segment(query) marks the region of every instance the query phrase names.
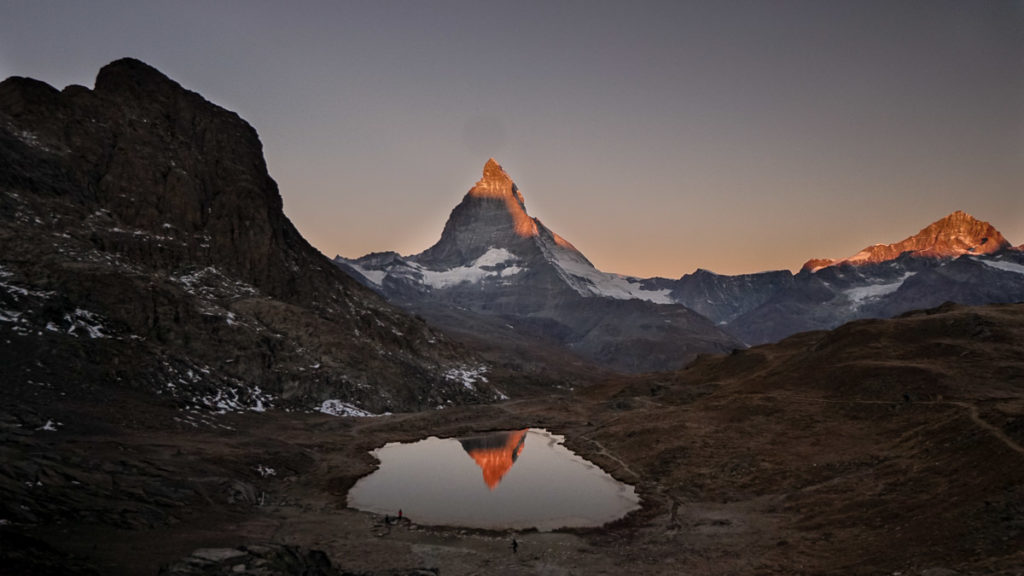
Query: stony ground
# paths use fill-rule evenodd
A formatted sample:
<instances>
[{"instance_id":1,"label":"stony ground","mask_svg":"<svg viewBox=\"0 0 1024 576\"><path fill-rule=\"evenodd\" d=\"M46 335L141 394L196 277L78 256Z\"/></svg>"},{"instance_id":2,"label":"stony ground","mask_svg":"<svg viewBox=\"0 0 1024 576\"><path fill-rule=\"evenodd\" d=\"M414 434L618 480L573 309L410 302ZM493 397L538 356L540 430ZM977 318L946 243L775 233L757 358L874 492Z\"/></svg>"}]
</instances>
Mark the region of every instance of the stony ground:
<instances>
[{"instance_id":1,"label":"stony ground","mask_svg":"<svg viewBox=\"0 0 1024 576\"><path fill-rule=\"evenodd\" d=\"M815 333L723 357L701 359L682 372L605 381L586 388L494 404L372 418L346 418L291 412L203 415L184 420L181 413L124 390L98 404L53 388L13 387L0 405L0 561L15 574L143 574L256 573L272 565L304 573L443 574L855 574L1023 574L1024 560L1024 306L977 309L949 309L888 322L860 322L830 333ZM376 465L368 452L386 442L538 426L566 436L567 445L639 489L643 509L602 529L547 533L515 533L520 551L510 551L511 534L422 526L412 521L389 527L381 517L345 508L346 490Z\"/></svg>"}]
</instances>

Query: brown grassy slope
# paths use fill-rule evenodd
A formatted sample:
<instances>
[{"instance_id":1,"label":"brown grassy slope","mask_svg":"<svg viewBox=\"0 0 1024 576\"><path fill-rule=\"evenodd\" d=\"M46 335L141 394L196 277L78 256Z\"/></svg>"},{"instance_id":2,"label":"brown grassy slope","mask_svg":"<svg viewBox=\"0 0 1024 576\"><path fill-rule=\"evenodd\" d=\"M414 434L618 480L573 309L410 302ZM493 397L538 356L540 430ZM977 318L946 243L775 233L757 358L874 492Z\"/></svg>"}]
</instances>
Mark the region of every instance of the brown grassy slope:
<instances>
[{"instance_id":1,"label":"brown grassy slope","mask_svg":"<svg viewBox=\"0 0 1024 576\"><path fill-rule=\"evenodd\" d=\"M854 322L833 331L800 334L780 342L721 357L703 357L681 372L600 386L586 394L604 405L606 414L587 437L615 455L646 485L654 505L646 512L655 524L659 513L670 515L668 529L679 529L692 547L715 521L704 512L715 506L725 526L748 526L751 533L734 541L738 549L730 553L727 535L708 548L727 557L744 556L744 568L762 571L872 573L881 570L918 570L937 565L968 571L1007 570L1024 562L1024 374L1024 304L972 308L948 306L895 319Z\"/></svg>"}]
</instances>

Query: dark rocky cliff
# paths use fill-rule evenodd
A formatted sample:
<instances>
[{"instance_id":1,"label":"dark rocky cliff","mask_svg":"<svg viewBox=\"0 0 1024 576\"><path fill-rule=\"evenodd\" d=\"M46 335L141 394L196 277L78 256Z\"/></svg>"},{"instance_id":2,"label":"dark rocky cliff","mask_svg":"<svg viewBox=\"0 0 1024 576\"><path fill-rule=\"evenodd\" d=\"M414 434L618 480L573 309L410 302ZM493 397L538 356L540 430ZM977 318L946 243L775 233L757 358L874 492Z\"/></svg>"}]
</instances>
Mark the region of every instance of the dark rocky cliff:
<instances>
[{"instance_id":1,"label":"dark rocky cliff","mask_svg":"<svg viewBox=\"0 0 1024 576\"><path fill-rule=\"evenodd\" d=\"M269 175L256 131L238 116L203 99L142 62L125 58L102 68L93 90L74 85L59 91L37 80L11 77L0 84L0 341L4 342L0 372L5 385L75 376L76 384L120 384L154 390L186 406L245 409L279 405L315 406L329 398L352 403L372 411L400 410L493 398L491 388L468 386L453 373L480 367L459 348L422 322L399 311L347 276L305 241L284 214L277 185Z\"/></svg>"}]
</instances>

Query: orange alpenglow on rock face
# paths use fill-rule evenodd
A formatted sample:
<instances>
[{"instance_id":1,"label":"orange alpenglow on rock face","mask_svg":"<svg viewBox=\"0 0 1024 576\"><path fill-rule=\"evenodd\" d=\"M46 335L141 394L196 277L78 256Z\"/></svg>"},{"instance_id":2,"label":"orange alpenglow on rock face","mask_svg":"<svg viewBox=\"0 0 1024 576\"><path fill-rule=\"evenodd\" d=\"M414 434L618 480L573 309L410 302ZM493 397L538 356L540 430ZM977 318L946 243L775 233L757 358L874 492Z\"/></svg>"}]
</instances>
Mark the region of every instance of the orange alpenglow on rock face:
<instances>
[{"instance_id":1,"label":"orange alpenglow on rock face","mask_svg":"<svg viewBox=\"0 0 1024 576\"><path fill-rule=\"evenodd\" d=\"M509 212L513 216L516 234L523 237L531 237L539 235L536 222L526 214L524 199L514 182L494 159L490 158L485 164L482 178L467 192L471 197L500 199L504 201Z\"/></svg>"},{"instance_id":2,"label":"orange alpenglow on rock face","mask_svg":"<svg viewBox=\"0 0 1024 576\"><path fill-rule=\"evenodd\" d=\"M963 211L957 211L925 227L917 234L897 243L872 245L853 256L839 260L825 259L813 259L804 264L803 269L813 272L825 267L847 263L853 265L871 264L893 260L905 253L920 258L948 258L968 254L990 254L1009 247L1010 243L988 222L978 220Z\"/></svg>"},{"instance_id":3,"label":"orange alpenglow on rock face","mask_svg":"<svg viewBox=\"0 0 1024 576\"><path fill-rule=\"evenodd\" d=\"M493 434L485 436L460 439L462 446L483 471L483 478L490 490L494 490L504 476L510 469L524 449L526 429L518 431Z\"/></svg>"}]
</instances>

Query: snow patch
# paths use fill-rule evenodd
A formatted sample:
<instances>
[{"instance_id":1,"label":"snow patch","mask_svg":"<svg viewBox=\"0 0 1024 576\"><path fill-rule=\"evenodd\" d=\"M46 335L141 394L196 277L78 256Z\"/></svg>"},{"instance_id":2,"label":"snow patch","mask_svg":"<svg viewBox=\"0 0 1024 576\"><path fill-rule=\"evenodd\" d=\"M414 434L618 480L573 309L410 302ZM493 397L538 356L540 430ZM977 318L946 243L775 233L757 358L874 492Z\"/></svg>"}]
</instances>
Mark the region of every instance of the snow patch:
<instances>
[{"instance_id":1,"label":"snow patch","mask_svg":"<svg viewBox=\"0 0 1024 576\"><path fill-rule=\"evenodd\" d=\"M491 247L470 265L441 271L436 271L420 268L423 283L434 288L443 288L464 283L476 283L488 277L508 277L522 272L523 268L515 265L501 266L517 259L515 255L506 249Z\"/></svg>"},{"instance_id":2,"label":"snow patch","mask_svg":"<svg viewBox=\"0 0 1024 576\"><path fill-rule=\"evenodd\" d=\"M582 296L598 296L624 300L638 299L660 304L670 304L675 303L670 296L670 289L650 290L643 288L640 280L632 277L602 272L595 267L578 251L558 244L548 245L542 242L540 246L561 276L568 284Z\"/></svg>"},{"instance_id":3,"label":"snow patch","mask_svg":"<svg viewBox=\"0 0 1024 576\"><path fill-rule=\"evenodd\" d=\"M0 309L0 322L18 323L22 322L21 318L21 313L16 311Z\"/></svg>"},{"instance_id":4,"label":"snow patch","mask_svg":"<svg viewBox=\"0 0 1024 576\"><path fill-rule=\"evenodd\" d=\"M485 383L489 381L484 375L488 372L488 367L483 364L478 366L464 366L450 369L445 372L444 377L450 381L462 383L466 389L476 391L476 382L481 382Z\"/></svg>"},{"instance_id":5,"label":"snow patch","mask_svg":"<svg viewBox=\"0 0 1024 576\"><path fill-rule=\"evenodd\" d=\"M340 417L373 417L378 415L360 408L352 404L336 399L329 399L324 401L318 409L319 412Z\"/></svg>"},{"instance_id":6,"label":"snow patch","mask_svg":"<svg viewBox=\"0 0 1024 576\"><path fill-rule=\"evenodd\" d=\"M275 476L276 472L273 468L260 464L254 469L259 473L261 477L265 478L271 476Z\"/></svg>"},{"instance_id":7,"label":"snow patch","mask_svg":"<svg viewBox=\"0 0 1024 576\"><path fill-rule=\"evenodd\" d=\"M906 280L915 274L914 272L908 272L895 282L883 284L873 284L851 288L844 291L843 292L850 301L855 309L860 307L870 300L874 300L895 292L899 289Z\"/></svg>"},{"instance_id":8,"label":"snow patch","mask_svg":"<svg viewBox=\"0 0 1024 576\"><path fill-rule=\"evenodd\" d=\"M989 260L974 259L977 261L981 262L985 265L994 268L1005 271L1024 275L1024 265L1012 262Z\"/></svg>"},{"instance_id":9,"label":"snow patch","mask_svg":"<svg viewBox=\"0 0 1024 576\"><path fill-rule=\"evenodd\" d=\"M347 261L345 263L372 283L377 286L381 286L384 279L388 274L388 272L384 270L371 270L363 267L353 262Z\"/></svg>"},{"instance_id":10,"label":"snow patch","mask_svg":"<svg viewBox=\"0 0 1024 576\"><path fill-rule=\"evenodd\" d=\"M77 337L83 331L92 339L109 337L103 330L107 330L100 321L99 315L83 309L79 308L69 314L65 314L64 319L69 325L67 333Z\"/></svg>"},{"instance_id":11,"label":"snow patch","mask_svg":"<svg viewBox=\"0 0 1024 576\"><path fill-rule=\"evenodd\" d=\"M58 431L58 426L63 425L59 422L55 423L55 422L51 420L47 420L43 426L36 428L36 430L43 431Z\"/></svg>"},{"instance_id":12,"label":"snow patch","mask_svg":"<svg viewBox=\"0 0 1024 576\"><path fill-rule=\"evenodd\" d=\"M271 407L274 397L267 393L263 392L259 385L247 390L240 386L223 385L212 394L198 395L192 397L193 406L201 406L216 414L224 414L230 412L264 412ZM201 382L201 378L189 371L188 376L193 383ZM168 382L167 387L173 394L176 389L173 383ZM179 383L187 386L189 383L179 378Z\"/></svg>"},{"instance_id":13,"label":"snow patch","mask_svg":"<svg viewBox=\"0 0 1024 576\"><path fill-rule=\"evenodd\" d=\"M47 299L54 295L56 292L33 290L29 289L6 282L5 280L12 278L14 274L5 269L3 266L0 266L0 288L7 292L15 301L19 301L21 297L34 297L43 299Z\"/></svg>"},{"instance_id":14,"label":"snow patch","mask_svg":"<svg viewBox=\"0 0 1024 576\"><path fill-rule=\"evenodd\" d=\"M258 290L254 287L241 281L234 280L213 266L171 277L170 280L180 285L190 294L204 298L217 298L247 296L258 294Z\"/></svg>"}]
</instances>

